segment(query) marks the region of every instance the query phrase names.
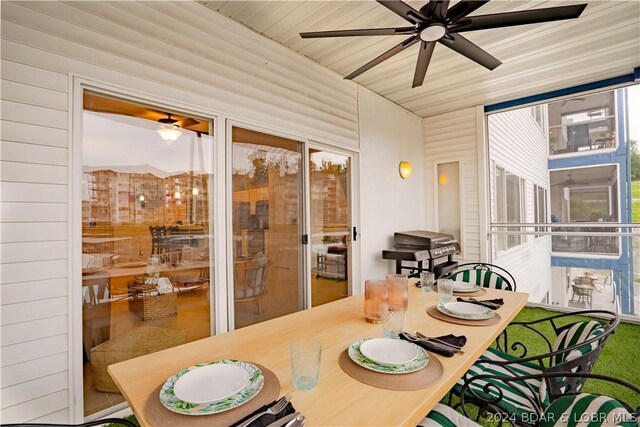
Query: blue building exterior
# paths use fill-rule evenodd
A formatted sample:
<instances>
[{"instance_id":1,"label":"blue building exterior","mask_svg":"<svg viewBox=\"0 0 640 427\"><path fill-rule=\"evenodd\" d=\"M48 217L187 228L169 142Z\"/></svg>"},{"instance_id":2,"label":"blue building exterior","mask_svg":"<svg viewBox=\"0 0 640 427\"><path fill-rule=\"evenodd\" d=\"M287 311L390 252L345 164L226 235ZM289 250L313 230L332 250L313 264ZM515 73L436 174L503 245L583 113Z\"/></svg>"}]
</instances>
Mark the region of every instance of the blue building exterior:
<instances>
[{"instance_id":1,"label":"blue building exterior","mask_svg":"<svg viewBox=\"0 0 640 427\"><path fill-rule=\"evenodd\" d=\"M618 214L620 223L629 223L633 220L631 214L632 204L631 181L631 148L629 138L629 132L628 97L626 88L615 89L616 98L616 127L617 145L615 149L603 150L593 150L563 154L557 157L549 159L549 173L560 169L567 170L592 166L617 165L619 181L617 187ZM633 246L630 238L620 238L620 256L614 255L598 257L591 254L587 256L569 253L562 256L552 253L551 264L554 267L580 268L612 271L615 294L620 305L619 309L622 314L634 314L633 291ZM631 231L623 228L622 231Z\"/></svg>"}]
</instances>

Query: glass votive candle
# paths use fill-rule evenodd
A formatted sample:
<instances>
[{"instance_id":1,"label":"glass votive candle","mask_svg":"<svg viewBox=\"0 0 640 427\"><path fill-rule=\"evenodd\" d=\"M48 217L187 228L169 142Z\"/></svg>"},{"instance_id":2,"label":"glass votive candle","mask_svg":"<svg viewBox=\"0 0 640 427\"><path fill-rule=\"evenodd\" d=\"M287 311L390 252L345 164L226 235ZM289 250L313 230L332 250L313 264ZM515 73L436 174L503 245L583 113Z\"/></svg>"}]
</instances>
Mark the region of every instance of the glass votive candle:
<instances>
[{"instance_id":1,"label":"glass votive candle","mask_svg":"<svg viewBox=\"0 0 640 427\"><path fill-rule=\"evenodd\" d=\"M364 309L366 321L372 323L382 323L382 306L388 302L388 291L387 282L384 280L365 280L365 302Z\"/></svg>"},{"instance_id":2,"label":"glass votive candle","mask_svg":"<svg viewBox=\"0 0 640 427\"><path fill-rule=\"evenodd\" d=\"M401 305L406 309L408 306L408 276L405 274L388 274L386 277L387 285L389 289L389 305Z\"/></svg>"}]
</instances>

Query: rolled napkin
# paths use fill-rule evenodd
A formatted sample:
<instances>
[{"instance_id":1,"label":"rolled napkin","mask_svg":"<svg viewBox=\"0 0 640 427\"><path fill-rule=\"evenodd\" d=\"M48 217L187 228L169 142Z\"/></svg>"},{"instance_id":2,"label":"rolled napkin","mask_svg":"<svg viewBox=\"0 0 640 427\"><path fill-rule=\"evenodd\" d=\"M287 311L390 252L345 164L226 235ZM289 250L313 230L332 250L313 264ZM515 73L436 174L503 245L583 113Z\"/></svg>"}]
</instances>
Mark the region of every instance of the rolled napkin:
<instances>
[{"instance_id":1,"label":"rolled napkin","mask_svg":"<svg viewBox=\"0 0 640 427\"><path fill-rule=\"evenodd\" d=\"M285 409L276 415L270 414L265 414L254 421L248 427L265 427L279 419L295 412L296 412L290 401ZM233 427L239 425L244 421L249 419L255 415L261 412L265 411L276 403L278 401L275 401L263 406L230 426Z\"/></svg>"},{"instance_id":2,"label":"rolled napkin","mask_svg":"<svg viewBox=\"0 0 640 427\"><path fill-rule=\"evenodd\" d=\"M490 309L495 310L501 307L504 303L503 299L499 298L487 300L478 300L474 298L470 297L467 298L463 297L458 297L456 301L475 304L483 306Z\"/></svg>"},{"instance_id":3,"label":"rolled napkin","mask_svg":"<svg viewBox=\"0 0 640 427\"><path fill-rule=\"evenodd\" d=\"M404 332L400 334L400 338L418 345L428 351L436 353L446 357L451 357L456 353L456 349L461 349L466 343L468 339L464 336L456 336L451 334L437 337L429 337L417 340L409 339ZM448 348L448 345L455 348Z\"/></svg>"}]
</instances>

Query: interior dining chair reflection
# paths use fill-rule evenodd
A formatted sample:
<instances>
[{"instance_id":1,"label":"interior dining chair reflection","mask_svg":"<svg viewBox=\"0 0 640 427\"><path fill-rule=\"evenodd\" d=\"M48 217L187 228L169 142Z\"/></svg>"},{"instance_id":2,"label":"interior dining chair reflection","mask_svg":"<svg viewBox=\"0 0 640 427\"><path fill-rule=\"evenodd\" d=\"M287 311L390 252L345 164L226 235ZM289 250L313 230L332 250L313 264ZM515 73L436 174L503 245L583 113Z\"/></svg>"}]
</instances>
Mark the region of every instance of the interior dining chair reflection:
<instances>
[{"instance_id":1,"label":"interior dining chair reflection","mask_svg":"<svg viewBox=\"0 0 640 427\"><path fill-rule=\"evenodd\" d=\"M272 264L264 255L250 259L236 260L234 264L234 277L235 303L250 303L255 302L257 306L258 314L262 314L261 298L267 294L267 282L268 274Z\"/></svg>"}]
</instances>

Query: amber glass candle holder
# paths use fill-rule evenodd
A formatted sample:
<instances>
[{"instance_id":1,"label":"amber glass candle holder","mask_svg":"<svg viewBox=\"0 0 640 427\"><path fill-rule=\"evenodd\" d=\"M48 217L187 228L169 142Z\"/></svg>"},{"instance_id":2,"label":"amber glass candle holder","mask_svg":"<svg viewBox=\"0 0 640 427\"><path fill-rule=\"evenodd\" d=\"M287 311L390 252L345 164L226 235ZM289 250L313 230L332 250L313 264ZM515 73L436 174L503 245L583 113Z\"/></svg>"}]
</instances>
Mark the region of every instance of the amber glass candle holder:
<instances>
[{"instance_id":1,"label":"amber glass candle holder","mask_svg":"<svg viewBox=\"0 0 640 427\"><path fill-rule=\"evenodd\" d=\"M388 303L388 286L386 280L365 280L365 302L364 309L366 321L370 323L382 323L382 305Z\"/></svg>"},{"instance_id":2,"label":"amber glass candle holder","mask_svg":"<svg viewBox=\"0 0 640 427\"><path fill-rule=\"evenodd\" d=\"M398 305L403 306L406 310L408 306L408 276L405 274L389 274L386 276L386 280L388 287L389 297L388 297L390 305Z\"/></svg>"}]
</instances>

